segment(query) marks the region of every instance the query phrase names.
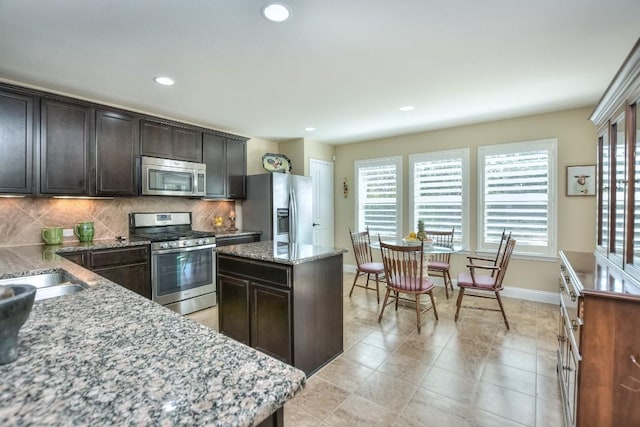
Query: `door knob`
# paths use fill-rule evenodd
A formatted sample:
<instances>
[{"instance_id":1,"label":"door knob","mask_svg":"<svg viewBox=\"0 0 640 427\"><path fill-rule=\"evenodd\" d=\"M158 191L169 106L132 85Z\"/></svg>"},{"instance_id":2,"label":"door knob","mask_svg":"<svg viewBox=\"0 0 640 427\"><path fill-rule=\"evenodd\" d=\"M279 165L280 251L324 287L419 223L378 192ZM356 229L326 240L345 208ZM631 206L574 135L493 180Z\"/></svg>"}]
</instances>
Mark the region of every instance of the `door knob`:
<instances>
[{"instance_id":1,"label":"door knob","mask_svg":"<svg viewBox=\"0 0 640 427\"><path fill-rule=\"evenodd\" d=\"M318 223L312 223L313 226L317 226L321 224Z\"/></svg>"}]
</instances>

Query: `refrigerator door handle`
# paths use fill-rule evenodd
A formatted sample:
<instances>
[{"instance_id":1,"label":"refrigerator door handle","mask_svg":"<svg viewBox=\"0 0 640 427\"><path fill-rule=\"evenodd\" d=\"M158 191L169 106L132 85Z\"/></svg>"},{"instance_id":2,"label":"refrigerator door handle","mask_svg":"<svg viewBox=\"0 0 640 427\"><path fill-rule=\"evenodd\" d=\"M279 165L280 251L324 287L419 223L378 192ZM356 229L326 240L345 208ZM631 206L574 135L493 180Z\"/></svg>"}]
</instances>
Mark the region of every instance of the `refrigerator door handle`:
<instances>
[{"instance_id":1,"label":"refrigerator door handle","mask_svg":"<svg viewBox=\"0 0 640 427\"><path fill-rule=\"evenodd\" d=\"M297 203L294 190L290 188L289 193L290 215L289 219L290 223L289 225L290 229L289 239L289 243L294 243L297 239L297 228L296 230L298 213L297 210Z\"/></svg>"}]
</instances>

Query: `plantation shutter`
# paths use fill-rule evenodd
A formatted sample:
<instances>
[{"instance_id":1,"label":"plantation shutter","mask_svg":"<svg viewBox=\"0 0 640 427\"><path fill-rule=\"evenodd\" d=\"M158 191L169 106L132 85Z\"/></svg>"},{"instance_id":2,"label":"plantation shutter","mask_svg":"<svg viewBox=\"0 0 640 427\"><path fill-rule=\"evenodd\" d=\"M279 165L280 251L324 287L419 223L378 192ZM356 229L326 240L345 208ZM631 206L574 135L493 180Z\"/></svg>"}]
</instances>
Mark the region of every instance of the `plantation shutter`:
<instances>
[{"instance_id":1,"label":"plantation shutter","mask_svg":"<svg viewBox=\"0 0 640 427\"><path fill-rule=\"evenodd\" d=\"M554 232L555 208L552 204L555 186L554 163L555 140L497 145L479 148L479 171L482 177L481 196L482 219L481 228L481 245L486 248L498 242L504 228L512 233L512 237L516 239L518 252L547 256L555 256L555 241L551 237Z\"/></svg>"},{"instance_id":2,"label":"plantation shutter","mask_svg":"<svg viewBox=\"0 0 640 427\"><path fill-rule=\"evenodd\" d=\"M396 238L398 234L400 213L399 202L399 185L400 173L398 159L393 159L356 163L358 186L358 225L361 230L368 227L372 238L378 234L382 236Z\"/></svg>"},{"instance_id":3,"label":"plantation shutter","mask_svg":"<svg viewBox=\"0 0 640 427\"><path fill-rule=\"evenodd\" d=\"M455 228L454 241L460 243L463 226L463 158L460 156L446 159L417 160L413 163L414 219L415 224L411 225L410 229L417 230L417 221L422 219L427 230L449 231Z\"/></svg>"}]
</instances>

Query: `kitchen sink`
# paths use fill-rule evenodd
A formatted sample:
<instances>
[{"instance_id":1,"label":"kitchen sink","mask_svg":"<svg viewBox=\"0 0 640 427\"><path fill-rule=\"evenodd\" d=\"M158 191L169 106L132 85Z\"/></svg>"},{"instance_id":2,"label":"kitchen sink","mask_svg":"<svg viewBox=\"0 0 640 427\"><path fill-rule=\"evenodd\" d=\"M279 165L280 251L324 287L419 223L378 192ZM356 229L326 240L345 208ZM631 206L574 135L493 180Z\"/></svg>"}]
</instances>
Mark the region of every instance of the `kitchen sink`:
<instances>
[{"instance_id":1,"label":"kitchen sink","mask_svg":"<svg viewBox=\"0 0 640 427\"><path fill-rule=\"evenodd\" d=\"M88 286L69 275L64 272L55 272L53 273L47 273L4 279L0 280L0 285L23 284L30 284L37 288L35 300L42 300L72 294L88 288Z\"/></svg>"}]
</instances>

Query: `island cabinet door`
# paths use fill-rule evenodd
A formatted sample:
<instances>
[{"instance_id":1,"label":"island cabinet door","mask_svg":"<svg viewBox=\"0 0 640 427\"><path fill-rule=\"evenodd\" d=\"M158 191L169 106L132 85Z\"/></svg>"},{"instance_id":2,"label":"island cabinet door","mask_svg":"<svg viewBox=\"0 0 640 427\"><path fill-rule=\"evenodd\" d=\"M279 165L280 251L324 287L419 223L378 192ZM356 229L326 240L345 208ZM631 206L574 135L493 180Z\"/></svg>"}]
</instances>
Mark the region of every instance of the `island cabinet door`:
<instances>
[{"instance_id":1,"label":"island cabinet door","mask_svg":"<svg viewBox=\"0 0 640 427\"><path fill-rule=\"evenodd\" d=\"M250 300L251 308L251 346L258 350L287 363L293 364L292 355L291 328L291 291L255 283L251 283L251 296Z\"/></svg>"},{"instance_id":2,"label":"island cabinet door","mask_svg":"<svg viewBox=\"0 0 640 427\"><path fill-rule=\"evenodd\" d=\"M250 346L249 305L249 282L245 280L218 274L218 296L219 302L218 307L219 313L219 331L227 336L245 344Z\"/></svg>"}]
</instances>

